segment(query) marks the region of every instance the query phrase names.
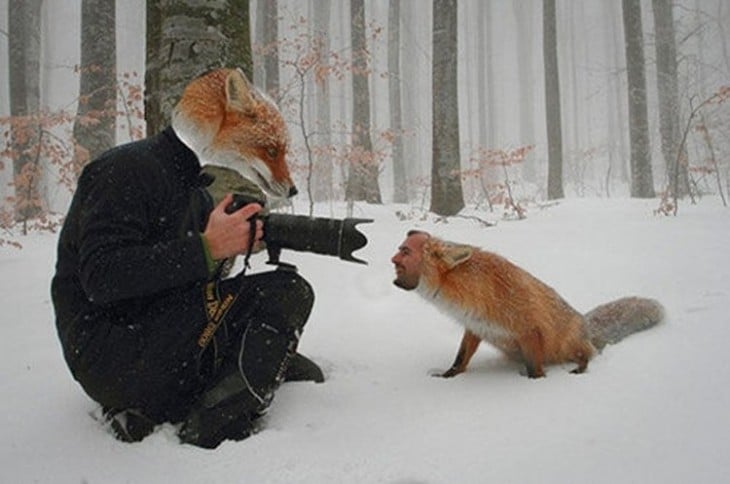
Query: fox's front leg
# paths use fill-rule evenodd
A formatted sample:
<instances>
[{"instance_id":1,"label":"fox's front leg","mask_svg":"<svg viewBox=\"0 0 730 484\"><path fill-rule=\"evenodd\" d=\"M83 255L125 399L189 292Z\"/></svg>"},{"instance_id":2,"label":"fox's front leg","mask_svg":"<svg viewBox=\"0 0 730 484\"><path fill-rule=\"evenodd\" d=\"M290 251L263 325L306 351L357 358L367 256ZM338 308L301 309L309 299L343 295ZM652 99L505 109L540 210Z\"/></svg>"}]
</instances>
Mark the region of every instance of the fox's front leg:
<instances>
[{"instance_id":1,"label":"fox's front leg","mask_svg":"<svg viewBox=\"0 0 730 484\"><path fill-rule=\"evenodd\" d=\"M469 331L465 330L459 349L454 362L450 368L440 376L447 378L449 378L465 371L470 361L481 341L481 339Z\"/></svg>"},{"instance_id":2,"label":"fox's front leg","mask_svg":"<svg viewBox=\"0 0 730 484\"><path fill-rule=\"evenodd\" d=\"M518 342L527 370L527 374L529 378L540 378L545 376L543 365L544 361L544 338L542 333L537 328L527 332L520 338Z\"/></svg>"}]
</instances>

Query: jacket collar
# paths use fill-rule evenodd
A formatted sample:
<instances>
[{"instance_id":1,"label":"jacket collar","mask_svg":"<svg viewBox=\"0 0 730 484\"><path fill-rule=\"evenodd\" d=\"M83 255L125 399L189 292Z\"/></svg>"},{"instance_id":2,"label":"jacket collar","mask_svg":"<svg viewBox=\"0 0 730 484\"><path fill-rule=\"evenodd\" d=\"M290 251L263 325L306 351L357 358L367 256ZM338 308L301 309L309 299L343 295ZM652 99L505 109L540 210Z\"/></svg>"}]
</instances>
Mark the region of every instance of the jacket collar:
<instances>
[{"instance_id":1,"label":"jacket collar","mask_svg":"<svg viewBox=\"0 0 730 484\"><path fill-rule=\"evenodd\" d=\"M169 146L169 156L176 171L181 174L182 178L191 185L199 185L199 176L201 168L200 162L194 152L187 147L179 138L171 126L162 131L161 135Z\"/></svg>"}]
</instances>

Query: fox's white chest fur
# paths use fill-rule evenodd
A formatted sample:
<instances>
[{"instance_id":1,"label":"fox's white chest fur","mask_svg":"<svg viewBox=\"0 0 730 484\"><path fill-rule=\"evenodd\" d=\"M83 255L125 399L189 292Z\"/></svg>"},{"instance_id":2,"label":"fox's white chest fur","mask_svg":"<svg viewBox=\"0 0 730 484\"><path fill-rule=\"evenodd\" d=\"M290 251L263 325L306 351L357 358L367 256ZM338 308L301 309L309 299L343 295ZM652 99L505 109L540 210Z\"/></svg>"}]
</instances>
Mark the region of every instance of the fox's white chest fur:
<instances>
[{"instance_id":1,"label":"fox's white chest fur","mask_svg":"<svg viewBox=\"0 0 730 484\"><path fill-rule=\"evenodd\" d=\"M481 339L499 347L503 346L506 340L512 339L511 333L505 329L502 325L484 318L478 314L473 308L466 307L456 304L444 297L439 288L430 286L422 279L416 289L417 293L428 301L435 305L440 311L453 319Z\"/></svg>"}]
</instances>

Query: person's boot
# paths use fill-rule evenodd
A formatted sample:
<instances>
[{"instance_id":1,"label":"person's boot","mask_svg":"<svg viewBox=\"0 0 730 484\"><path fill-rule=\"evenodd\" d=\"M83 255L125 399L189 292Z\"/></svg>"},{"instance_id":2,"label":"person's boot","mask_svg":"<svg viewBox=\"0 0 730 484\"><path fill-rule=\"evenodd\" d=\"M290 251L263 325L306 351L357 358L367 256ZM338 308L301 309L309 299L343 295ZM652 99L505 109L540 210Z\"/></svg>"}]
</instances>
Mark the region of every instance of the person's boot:
<instances>
[{"instance_id":1,"label":"person's boot","mask_svg":"<svg viewBox=\"0 0 730 484\"><path fill-rule=\"evenodd\" d=\"M208 393L204 394L201 402L192 409L184 421L179 432L181 442L205 448L212 449L216 447L225 440L241 441L254 433L253 418L260 403L238 383L234 382L234 378L241 380L235 375L230 375ZM216 392L233 391L232 395L222 401L218 401L219 396Z\"/></svg>"},{"instance_id":2,"label":"person's boot","mask_svg":"<svg viewBox=\"0 0 730 484\"><path fill-rule=\"evenodd\" d=\"M142 441L146 437L153 432L156 423L136 409L117 410L111 409L104 409L104 416L109 420L113 435L119 440L124 442L131 443Z\"/></svg>"},{"instance_id":3,"label":"person's boot","mask_svg":"<svg viewBox=\"0 0 730 484\"><path fill-rule=\"evenodd\" d=\"M288 382L311 381L317 383L322 383L325 379L324 374L319 366L310 359L299 353L295 353L289 362L284 375L284 381Z\"/></svg>"},{"instance_id":4,"label":"person's boot","mask_svg":"<svg viewBox=\"0 0 730 484\"><path fill-rule=\"evenodd\" d=\"M226 376L203 394L200 401L191 411L183 423L179 435L182 442L206 448L216 448L223 440L243 440L255 432L253 421L265 413L273 399L274 392L284 378L285 371L298 341L298 332L289 334L266 324L256 324L247 328L242 337L237 358L231 358L222 372Z\"/></svg>"}]
</instances>

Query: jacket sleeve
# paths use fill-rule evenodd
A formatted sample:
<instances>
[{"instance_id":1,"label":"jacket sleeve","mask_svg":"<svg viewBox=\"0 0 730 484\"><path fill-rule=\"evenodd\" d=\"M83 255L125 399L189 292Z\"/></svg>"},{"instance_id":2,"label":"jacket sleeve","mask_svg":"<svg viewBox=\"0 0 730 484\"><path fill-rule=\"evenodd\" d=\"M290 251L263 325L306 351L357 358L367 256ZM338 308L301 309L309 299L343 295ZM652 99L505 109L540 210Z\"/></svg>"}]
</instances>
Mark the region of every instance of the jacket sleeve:
<instances>
[{"instance_id":1,"label":"jacket sleeve","mask_svg":"<svg viewBox=\"0 0 730 484\"><path fill-rule=\"evenodd\" d=\"M208 269L202 240L199 233L181 233L177 235L158 236L155 231L166 222L158 215L165 212L159 209L173 197L163 178L149 169L139 170L129 164L111 164L90 173L86 180L81 180L85 185L79 220L79 275L82 286L89 300L96 304L106 304L125 299L146 296L208 278Z\"/></svg>"}]
</instances>

